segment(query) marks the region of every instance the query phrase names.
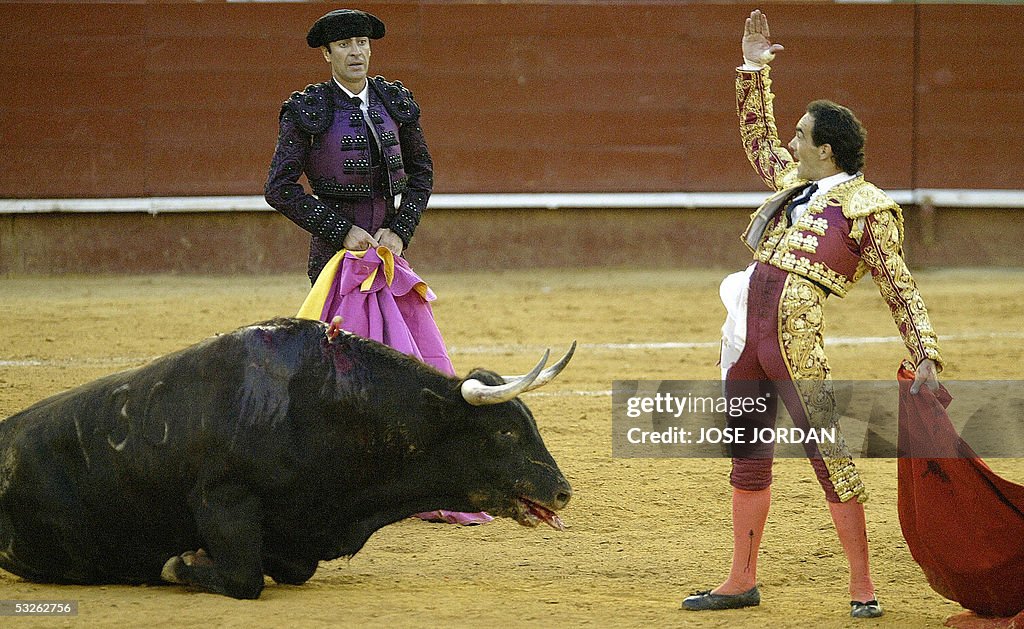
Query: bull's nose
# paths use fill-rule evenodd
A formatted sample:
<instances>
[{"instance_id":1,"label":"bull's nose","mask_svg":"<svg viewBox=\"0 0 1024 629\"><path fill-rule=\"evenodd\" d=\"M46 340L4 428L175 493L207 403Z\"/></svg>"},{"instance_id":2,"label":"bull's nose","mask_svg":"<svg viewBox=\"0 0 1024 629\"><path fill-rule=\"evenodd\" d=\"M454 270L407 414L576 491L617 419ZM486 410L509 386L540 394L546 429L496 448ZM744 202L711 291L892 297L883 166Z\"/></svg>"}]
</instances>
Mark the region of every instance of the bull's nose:
<instances>
[{"instance_id":1,"label":"bull's nose","mask_svg":"<svg viewBox=\"0 0 1024 629\"><path fill-rule=\"evenodd\" d=\"M572 496L572 489L566 484L563 490L558 492L555 497L554 502L555 510L562 510L568 503Z\"/></svg>"}]
</instances>

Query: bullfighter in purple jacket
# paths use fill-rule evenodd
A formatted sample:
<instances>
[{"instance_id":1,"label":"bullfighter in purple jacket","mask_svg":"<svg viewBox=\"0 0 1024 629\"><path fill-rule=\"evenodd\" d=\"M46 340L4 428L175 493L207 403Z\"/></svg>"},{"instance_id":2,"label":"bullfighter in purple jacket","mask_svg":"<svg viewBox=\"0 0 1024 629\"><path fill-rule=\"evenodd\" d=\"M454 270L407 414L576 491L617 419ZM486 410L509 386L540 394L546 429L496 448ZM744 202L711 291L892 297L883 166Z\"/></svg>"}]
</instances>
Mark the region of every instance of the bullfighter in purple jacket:
<instances>
[{"instance_id":1,"label":"bullfighter in purple jacket","mask_svg":"<svg viewBox=\"0 0 1024 629\"><path fill-rule=\"evenodd\" d=\"M380 76L369 78L370 40L384 37L385 26L377 17L359 10L343 9L328 12L314 23L307 36L308 46L320 49L332 72L332 79L293 93L281 108L279 137L265 189L266 202L312 235L307 273L313 286L298 316L332 321L338 316L342 329L386 344L451 375L455 373L429 304L435 296L401 256L411 239L430 196L433 184L432 162L419 121L420 110L410 91L398 82L390 83ZM421 519L471 525L493 520L487 513L465 513L442 510L418 514ZM314 194L308 194L298 180L304 172Z\"/></svg>"},{"instance_id":2,"label":"bullfighter in purple jacket","mask_svg":"<svg viewBox=\"0 0 1024 629\"><path fill-rule=\"evenodd\" d=\"M320 49L332 72L332 79L295 92L282 106L278 141L265 188L265 198L269 204L312 235L308 271L311 282L338 250L358 251L383 245L397 256L408 246L433 188L432 163L419 121L420 110L411 92L399 82L390 82L381 77L367 77L371 53L370 40L384 37L385 25L377 18L363 11L344 9L329 12L314 23L307 36L308 46ZM298 181L305 172L313 194L309 194Z\"/></svg>"}]
</instances>

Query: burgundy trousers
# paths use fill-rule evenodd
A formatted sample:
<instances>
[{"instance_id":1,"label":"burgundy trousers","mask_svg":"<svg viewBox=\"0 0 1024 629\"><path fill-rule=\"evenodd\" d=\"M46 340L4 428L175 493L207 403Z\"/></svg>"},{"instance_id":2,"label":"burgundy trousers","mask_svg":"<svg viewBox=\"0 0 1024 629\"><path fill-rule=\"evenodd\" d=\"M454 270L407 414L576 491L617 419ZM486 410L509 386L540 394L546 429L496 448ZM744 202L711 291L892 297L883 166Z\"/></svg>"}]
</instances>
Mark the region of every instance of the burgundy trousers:
<instances>
[{"instance_id":1,"label":"burgundy trousers","mask_svg":"<svg viewBox=\"0 0 1024 629\"><path fill-rule=\"evenodd\" d=\"M782 399L796 427L806 430L810 428L835 427L841 447L830 446L824 456L816 443L805 443L804 448L828 502L842 502L856 496L862 502L866 497L838 427L830 376L822 340L823 323L821 313L827 292L809 280L766 264L758 263L750 279L747 314L747 336L743 351L726 376L726 395L730 397L764 397L768 402L763 412L752 412L727 418L727 427L744 428L744 434L750 435L752 429L775 428L778 398ZM768 488L771 484L774 442L734 447L730 480L734 488L752 491Z\"/></svg>"}]
</instances>

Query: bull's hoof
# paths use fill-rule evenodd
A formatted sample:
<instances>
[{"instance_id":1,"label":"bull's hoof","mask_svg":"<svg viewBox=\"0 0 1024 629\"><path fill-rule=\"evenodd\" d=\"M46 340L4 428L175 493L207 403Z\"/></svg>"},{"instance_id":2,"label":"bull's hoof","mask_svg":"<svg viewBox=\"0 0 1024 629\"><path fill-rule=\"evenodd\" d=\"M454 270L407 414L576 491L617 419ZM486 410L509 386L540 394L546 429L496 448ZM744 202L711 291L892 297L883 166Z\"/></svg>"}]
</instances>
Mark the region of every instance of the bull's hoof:
<instances>
[{"instance_id":1,"label":"bull's hoof","mask_svg":"<svg viewBox=\"0 0 1024 629\"><path fill-rule=\"evenodd\" d=\"M180 555L172 557L164 564L161 573L161 578L169 583L188 584L188 580L182 575L188 568L194 566L201 566L212 567L214 564L204 549L200 549L197 551L188 551Z\"/></svg>"},{"instance_id":2,"label":"bull's hoof","mask_svg":"<svg viewBox=\"0 0 1024 629\"><path fill-rule=\"evenodd\" d=\"M181 568L185 567L185 563L181 556L173 556L165 563L161 571L161 579L168 583L185 584L185 582L182 578L178 576L178 572Z\"/></svg>"}]
</instances>

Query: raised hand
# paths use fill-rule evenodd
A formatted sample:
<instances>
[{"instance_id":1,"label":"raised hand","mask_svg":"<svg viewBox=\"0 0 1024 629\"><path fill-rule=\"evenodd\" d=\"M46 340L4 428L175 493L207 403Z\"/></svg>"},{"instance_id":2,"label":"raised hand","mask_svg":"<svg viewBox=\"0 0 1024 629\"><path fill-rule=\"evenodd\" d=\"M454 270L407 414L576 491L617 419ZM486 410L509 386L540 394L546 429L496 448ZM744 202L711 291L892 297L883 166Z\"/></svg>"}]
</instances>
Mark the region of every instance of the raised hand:
<instances>
[{"instance_id":1,"label":"raised hand","mask_svg":"<svg viewBox=\"0 0 1024 629\"><path fill-rule=\"evenodd\" d=\"M755 65L767 65L773 60L777 52L784 50L783 46L779 44L772 44L770 38L770 32L766 16L759 10L754 10L745 22L744 33L742 40L742 50L745 61L749 62Z\"/></svg>"}]
</instances>

